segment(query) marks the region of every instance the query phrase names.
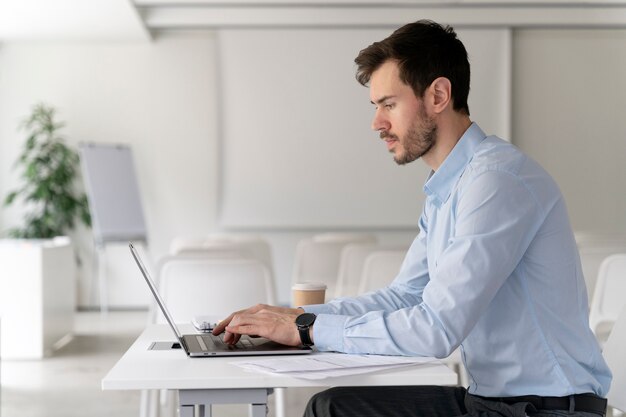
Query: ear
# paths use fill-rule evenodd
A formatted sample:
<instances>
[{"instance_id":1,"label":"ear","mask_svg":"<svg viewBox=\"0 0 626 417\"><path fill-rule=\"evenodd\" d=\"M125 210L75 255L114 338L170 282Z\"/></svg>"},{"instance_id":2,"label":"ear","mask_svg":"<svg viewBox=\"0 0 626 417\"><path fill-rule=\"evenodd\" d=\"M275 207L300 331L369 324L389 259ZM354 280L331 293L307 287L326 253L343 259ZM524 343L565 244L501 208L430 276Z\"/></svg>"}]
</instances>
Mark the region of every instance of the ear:
<instances>
[{"instance_id":1,"label":"ear","mask_svg":"<svg viewBox=\"0 0 626 417\"><path fill-rule=\"evenodd\" d=\"M428 88L431 108L432 111L437 114L442 113L448 106L452 104L452 99L451 84L450 80L444 77L439 77L434 80Z\"/></svg>"}]
</instances>

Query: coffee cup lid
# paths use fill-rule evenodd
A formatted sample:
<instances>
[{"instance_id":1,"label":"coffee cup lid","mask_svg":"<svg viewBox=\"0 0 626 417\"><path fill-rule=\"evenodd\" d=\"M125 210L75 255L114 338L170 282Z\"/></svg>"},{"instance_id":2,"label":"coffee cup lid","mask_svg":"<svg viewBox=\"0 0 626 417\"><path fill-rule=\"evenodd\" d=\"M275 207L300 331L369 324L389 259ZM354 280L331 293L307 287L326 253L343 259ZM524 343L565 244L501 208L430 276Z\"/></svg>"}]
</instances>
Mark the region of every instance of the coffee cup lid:
<instances>
[{"instance_id":1,"label":"coffee cup lid","mask_svg":"<svg viewBox=\"0 0 626 417\"><path fill-rule=\"evenodd\" d=\"M292 290L311 291L326 290L327 288L326 284L318 282L302 282L300 283L296 283L292 286Z\"/></svg>"}]
</instances>

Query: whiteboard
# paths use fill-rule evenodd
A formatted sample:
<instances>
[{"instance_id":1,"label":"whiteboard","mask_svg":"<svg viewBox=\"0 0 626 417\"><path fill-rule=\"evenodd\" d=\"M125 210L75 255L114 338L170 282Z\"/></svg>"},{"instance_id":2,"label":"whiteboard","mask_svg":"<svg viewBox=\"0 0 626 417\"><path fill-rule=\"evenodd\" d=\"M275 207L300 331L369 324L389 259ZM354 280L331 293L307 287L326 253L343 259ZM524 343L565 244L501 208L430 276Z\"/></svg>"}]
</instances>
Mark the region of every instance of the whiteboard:
<instances>
[{"instance_id":1,"label":"whiteboard","mask_svg":"<svg viewBox=\"0 0 626 417\"><path fill-rule=\"evenodd\" d=\"M88 198L95 241L100 244L111 242L126 242L132 240L147 242L147 234L131 148L125 145L95 144L80 144L80 151L81 165Z\"/></svg>"},{"instance_id":2,"label":"whiteboard","mask_svg":"<svg viewBox=\"0 0 626 417\"><path fill-rule=\"evenodd\" d=\"M369 100L369 90L356 83L354 58L364 47L389 35L393 29L245 29L219 31L219 79L221 116L220 223L225 228L400 228L416 226L424 199L422 187L430 171L421 160L404 166L397 166L376 133L370 127L374 109ZM469 101L471 115L486 132L509 137L510 31L506 29L464 29L457 32L469 51L472 70L472 90Z\"/></svg>"}]
</instances>

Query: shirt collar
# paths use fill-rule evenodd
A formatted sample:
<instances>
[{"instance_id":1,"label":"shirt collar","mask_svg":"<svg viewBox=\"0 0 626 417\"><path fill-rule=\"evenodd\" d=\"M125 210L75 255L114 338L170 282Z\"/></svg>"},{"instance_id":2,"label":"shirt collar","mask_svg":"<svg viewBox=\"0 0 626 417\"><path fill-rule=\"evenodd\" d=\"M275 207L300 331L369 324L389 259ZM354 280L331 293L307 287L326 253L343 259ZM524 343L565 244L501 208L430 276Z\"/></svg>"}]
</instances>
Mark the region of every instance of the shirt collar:
<instances>
[{"instance_id":1,"label":"shirt collar","mask_svg":"<svg viewBox=\"0 0 626 417\"><path fill-rule=\"evenodd\" d=\"M472 123L459 140L436 172L432 170L424 186L424 191L427 196L431 198L434 204L439 207L447 201L455 184L472 158L479 144L485 139L486 135L476 123Z\"/></svg>"}]
</instances>

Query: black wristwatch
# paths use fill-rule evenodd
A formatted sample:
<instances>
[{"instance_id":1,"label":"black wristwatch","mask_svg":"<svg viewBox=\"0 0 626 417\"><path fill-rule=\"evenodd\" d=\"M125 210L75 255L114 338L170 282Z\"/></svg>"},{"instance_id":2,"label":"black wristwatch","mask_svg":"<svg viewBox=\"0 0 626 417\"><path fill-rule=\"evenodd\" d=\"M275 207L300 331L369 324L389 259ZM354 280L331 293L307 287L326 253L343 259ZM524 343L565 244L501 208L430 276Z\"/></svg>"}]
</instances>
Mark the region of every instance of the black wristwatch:
<instances>
[{"instance_id":1,"label":"black wristwatch","mask_svg":"<svg viewBox=\"0 0 626 417\"><path fill-rule=\"evenodd\" d=\"M310 333L309 332L310 328L314 323L316 319L316 315L312 313L303 313L297 317L295 322L299 332L302 345L307 346L311 346L314 344L310 337Z\"/></svg>"}]
</instances>

